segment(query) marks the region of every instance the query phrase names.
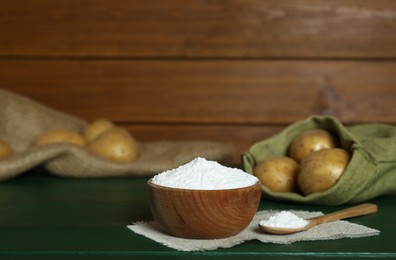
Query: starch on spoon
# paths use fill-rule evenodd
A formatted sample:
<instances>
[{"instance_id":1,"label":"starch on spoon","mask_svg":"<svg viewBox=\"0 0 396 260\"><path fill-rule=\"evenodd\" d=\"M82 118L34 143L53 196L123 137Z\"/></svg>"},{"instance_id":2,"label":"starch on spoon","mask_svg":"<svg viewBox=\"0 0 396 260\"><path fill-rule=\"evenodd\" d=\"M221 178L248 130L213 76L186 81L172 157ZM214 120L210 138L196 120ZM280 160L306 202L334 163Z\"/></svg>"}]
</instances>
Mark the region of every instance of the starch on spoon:
<instances>
[{"instance_id":1,"label":"starch on spoon","mask_svg":"<svg viewBox=\"0 0 396 260\"><path fill-rule=\"evenodd\" d=\"M301 228L306 226L309 222L289 211L279 211L281 212L277 213L266 220L262 220L260 221L260 225L269 227L278 228Z\"/></svg>"}]
</instances>

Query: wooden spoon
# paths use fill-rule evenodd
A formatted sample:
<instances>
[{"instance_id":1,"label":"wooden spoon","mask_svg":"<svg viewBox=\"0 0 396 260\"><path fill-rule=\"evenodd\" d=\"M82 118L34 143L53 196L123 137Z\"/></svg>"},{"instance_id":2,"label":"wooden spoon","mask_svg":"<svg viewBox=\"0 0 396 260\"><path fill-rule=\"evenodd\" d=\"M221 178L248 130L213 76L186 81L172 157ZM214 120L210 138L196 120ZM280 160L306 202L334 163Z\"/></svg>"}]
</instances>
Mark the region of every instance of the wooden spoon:
<instances>
[{"instance_id":1,"label":"wooden spoon","mask_svg":"<svg viewBox=\"0 0 396 260\"><path fill-rule=\"evenodd\" d=\"M299 232L307 230L317 225L325 223L342 219L371 214L377 212L377 206L374 204L366 203L338 211L320 216L309 219L307 218L308 224L302 227L296 228L283 228L266 226L259 224L259 228L264 232L274 234L287 234Z\"/></svg>"}]
</instances>

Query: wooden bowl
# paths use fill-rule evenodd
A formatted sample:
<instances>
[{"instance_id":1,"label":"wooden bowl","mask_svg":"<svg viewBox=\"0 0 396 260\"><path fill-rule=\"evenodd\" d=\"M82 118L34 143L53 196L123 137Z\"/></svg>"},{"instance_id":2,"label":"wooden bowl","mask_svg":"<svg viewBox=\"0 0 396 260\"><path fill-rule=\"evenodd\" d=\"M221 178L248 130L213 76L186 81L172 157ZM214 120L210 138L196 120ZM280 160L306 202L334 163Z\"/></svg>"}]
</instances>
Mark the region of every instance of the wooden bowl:
<instances>
[{"instance_id":1,"label":"wooden bowl","mask_svg":"<svg viewBox=\"0 0 396 260\"><path fill-rule=\"evenodd\" d=\"M151 178L148 182L149 200L152 213L155 220L161 228L167 233L174 236L186 238L202 239L225 238L236 234L246 228L253 218L257 210L261 196L261 186L260 182L248 187L222 190L195 190L171 188L157 185L151 182Z\"/></svg>"}]
</instances>

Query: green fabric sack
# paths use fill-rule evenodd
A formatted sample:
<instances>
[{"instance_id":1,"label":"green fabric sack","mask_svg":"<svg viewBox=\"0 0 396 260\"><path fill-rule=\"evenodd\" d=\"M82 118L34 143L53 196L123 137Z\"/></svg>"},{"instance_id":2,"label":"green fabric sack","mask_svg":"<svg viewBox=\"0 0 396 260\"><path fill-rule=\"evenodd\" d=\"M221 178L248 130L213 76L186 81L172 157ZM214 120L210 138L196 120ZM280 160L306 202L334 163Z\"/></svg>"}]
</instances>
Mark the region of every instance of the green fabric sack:
<instances>
[{"instance_id":1,"label":"green fabric sack","mask_svg":"<svg viewBox=\"0 0 396 260\"><path fill-rule=\"evenodd\" d=\"M253 174L254 167L259 161L277 156L281 156L288 155L289 146L294 138L304 131L317 128L324 129L330 132L336 136L340 142L341 147L351 152L352 156L351 160L341 177L335 185L326 191L314 193L307 196L291 192L283 193L270 191L267 187L263 186L263 198L308 204L329 205L337 205L361 202L375 198L382 195L396 194L396 127L384 124L364 124L346 127L341 122L335 118L330 116L312 116L306 119L292 124L276 135L270 138L254 144L242 156L243 165L246 172Z\"/></svg>"}]
</instances>

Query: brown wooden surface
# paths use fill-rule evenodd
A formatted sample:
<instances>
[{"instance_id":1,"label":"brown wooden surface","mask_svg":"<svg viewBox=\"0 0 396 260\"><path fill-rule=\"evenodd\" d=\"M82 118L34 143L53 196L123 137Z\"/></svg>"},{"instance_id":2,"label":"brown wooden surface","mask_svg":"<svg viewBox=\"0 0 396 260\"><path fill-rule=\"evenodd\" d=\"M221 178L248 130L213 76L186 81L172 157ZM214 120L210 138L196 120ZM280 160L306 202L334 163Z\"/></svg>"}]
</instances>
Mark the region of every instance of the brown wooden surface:
<instances>
[{"instance_id":1,"label":"brown wooden surface","mask_svg":"<svg viewBox=\"0 0 396 260\"><path fill-rule=\"evenodd\" d=\"M396 2L392 0L334 0L330 1L294 0L271 1L251 0L215 1L177 0L163 1L159 0L149 1L139 0L127 1L97 0L93 1L61 0L55 2L50 0L41 0L11 1L0 2L0 56L47 56L56 57L63 56L84 57L88 56L103 57L239 57L308 57L312 58L323 57L333 58L358 57L378 57L387 58L396 56Z\"/></svg>"},{"instance_id":2,"label":"brown wooden surface","mask_svg":"<svg viewBox=\"0 0 396 260\"><path fill-rule=\"evenodd\" d=\"M240 162L240 155L250 147L254 143L269 137L277 133L283 129L283 126L259 125L225 125L219 124L215 125L179 124L174 125L168 124L163 124L149 125L139 124L137 125L126 125L127 129L139 140L143 142L159 141L164 140L170 140L174 141L181 140L206 140L215 141L233 144L235 151L232 161L234 162Z\"/></svg>"},{"instance_id":3,"label":"brown wooden surface","mask_svg":"<svg viewBox=\"0 0 396 260\"><path fill-rule=\"evenodd\" d=\"M213 1L123 1L98 0L92 1L60 0L55 2L46 0L6 1L0 1L0 87L25 95L56 109L90 120L100 117L108 118L128 128L141 141L207 139L234 143L237 148L234 159L239 162L239 155L253 143L276 133L289 124L313 114L328 114L336 116L346 124L378 122L396 124L394 109L396 97L396 2L392 0L368 0L327 1L291 0L269 1L251 0Z\"/></svg>"},{"instance_id":4,"label":"brown wooden surface","mask_svg":"<svg viewBox=\"0 0 396 260\"><path fill-rule=\"evenodd\" d=\"M32 97L51 106L88 119L94 119L100 115L120 122L141 123L154 123L243 124L286 124L313 114L331 114L349 123L378 121L383 122L396 122L393 110L396 98L396 62L355 62L243 61L55 61L0 61L0 72L1 86Z\"/></svg>"}]
</instances>

